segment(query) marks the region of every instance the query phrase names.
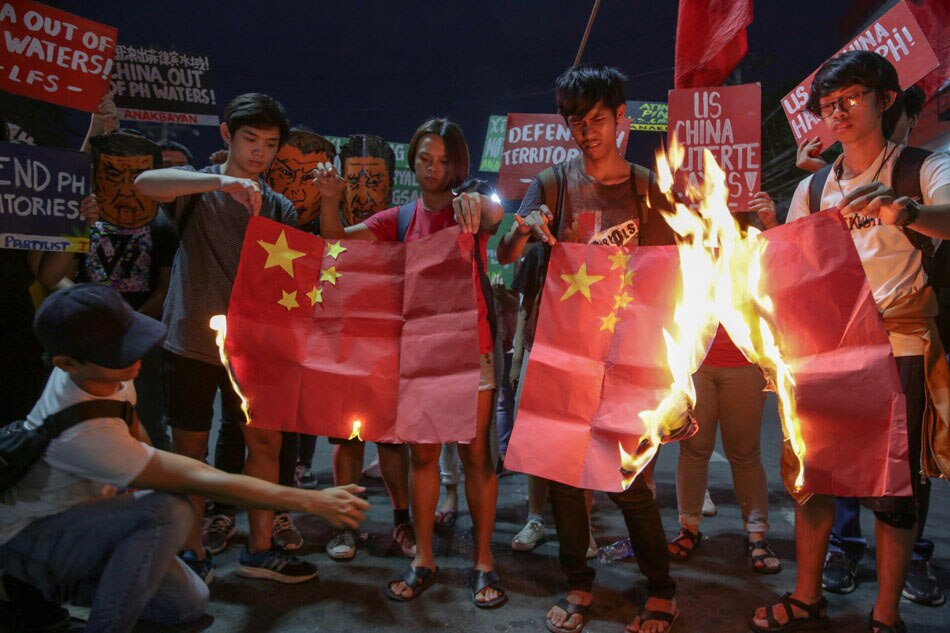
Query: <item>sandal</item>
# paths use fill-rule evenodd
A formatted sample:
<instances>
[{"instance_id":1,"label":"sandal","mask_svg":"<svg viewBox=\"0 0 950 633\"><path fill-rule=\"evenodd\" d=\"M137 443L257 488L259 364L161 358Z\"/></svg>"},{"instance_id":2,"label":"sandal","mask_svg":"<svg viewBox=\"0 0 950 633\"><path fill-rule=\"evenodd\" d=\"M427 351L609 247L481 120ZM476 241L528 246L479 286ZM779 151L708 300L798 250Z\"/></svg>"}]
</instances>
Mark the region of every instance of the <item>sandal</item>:
<instances>
[{"instance_id":1,"label":"sandal","mask_svg":"<svg viewBox=\"0 0 950 633\"><path fill-rule=\"evenodd\" d=\"M414 567L410 565L399 574L395 576L389 581L386 591L387 596L392 600L399 602L410 602L418 597L433 584L439 568L431 569L422 566ZM404 582L412 592L411 596L405 597L394 592L392 588L393 584L398 582Z\"/></svg>"},{"instance_id":2,"label":"sandal","mask_svg":"<svg viewBox=\"0 0 950 633\"><path fill-rule=\"evenodd\" d=\"M873 607L869 619L869 630L873 633L907 633L907 628L905 623L901 620L891 625L875 620L873 614Z\"/></svg>"},{"instance_id":3,"label":"sandal","mask_svg":"<svg viewBox=\"0 0 950 633\"><path fill-rule=\"evenodd\" d=\"M662 622L667 623L667 627L662 633L667 633L672 629L673 625L680 615L679 608L672 613L660 611L654 611L643 609L637 616L638 627L641 628L644 623L649 621Z\"/></svg>"},{"instance_id":4,"label":"sandal","mask_svg":"<svg viewBox=\"0 0 950 633\"><path fill-rule=\"evenodd\" d=\"M751 559L752 568L754 572L769 575L776 574L782 571L783 567L776 554L767 540L763 539L756 541L747 540L747 546ZM765 564L765 560L769 558L774 558L780 562L776 567L770 567ZM756 555L751 552L757 549L765 550L766 553Z\"/></svg>"},{"instance_id":5,"label":"sandal","mask_svg":"<svg viewBox=\"0 0 950 633\"><path fill-rule=\"evenodd\" d=\"M761 627L754 623L754 618L750 618L749 626L752 631L759 633L781 632L824 629L831 625L826 613L827 603L826 598L821 598L817 603L807 604L791 597L791 593L785 593L779 602L766 607L765 615L768 623L767 627ZM775 617L775 611L778 606L784 606L788 622L781 626ZM806 617L794 618L793 605L806 613Z\"/></svg>"},{"instance_id":6,"label":"sandal","mask_svg":"<svg viewBox=\"0 0 950 633\"><path fill-rule=\"evenodd\" d=\"M458 517L458 510L446 511L440 511L442 510L436 512L434 518L436 527L451 527L455 525Z\"/></svg>"},{"instance_id":7,"label":"sandal","mask_svg":"<svg viewBox=\"0 0 950 633\"><path fill-rule=\"evenodd\" d=\"M471 578L472 598L475 606L484 609L490 609L502 606L508 601L508 596L501 580L496 571L492 570L487 572L475 569L471 570ZM478 600L477 595L487 588L492 588L501 594L501 595L492 600L484 602Z\"/></svg>"},{"instance_id":8,"label":"sandal","mask_svg":"<svg viewBox=\"0 0 950 633\"><path fill-rule=\"evenodd\" d=\"M699 546L702 538L702 532L694 533L684 527L674 539L669 542L669 546L675 547L675 551L670 551L670 557L672 560L685 562L690 560ZM689 548L685 544L687 542L691 544Z\"/></svg>"},{"instance_id":9,"label":"sandal","mask_svg":"<svg viewBox=\"0 0 950 633\"><path fill-rule=\"evenodd\" d=\"M571 603L566 598L562 598L557 601L556 606L564 610L567 615L567 619L576 614L581 615L581 622L573 628L565 628L554 625L550 619L546 619L545 623L548 630L552 633L578 633L583 629L586 624L586 616L592 605L586 605Z\"/></svg>"}]
</instances>

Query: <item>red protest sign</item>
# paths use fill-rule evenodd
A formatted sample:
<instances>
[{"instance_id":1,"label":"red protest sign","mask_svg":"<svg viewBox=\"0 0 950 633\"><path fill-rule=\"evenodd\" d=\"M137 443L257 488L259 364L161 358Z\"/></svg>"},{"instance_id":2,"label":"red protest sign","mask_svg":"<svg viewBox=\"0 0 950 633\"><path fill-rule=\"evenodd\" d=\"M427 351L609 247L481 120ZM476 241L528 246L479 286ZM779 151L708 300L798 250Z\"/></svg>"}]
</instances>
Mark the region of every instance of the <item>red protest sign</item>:
<instances>
[{"instance_id":1,"label":"red protest sign","mask_svg":"<svg viewBox=\"0 0 950 633\"><path fill-rule=\"evenodd\" d=\"M542 170L552 165L572 159L581 153L571 136L570 129L560 114L509 113L499 172L498 187L500 195L507 199L519 199L524 196L533 178ZM621 154L625 154L631 122L628 116L617 127L617 145Z\"/></svg>"},{"instance_id":2,"label":"red protest sign","mask_svg":"<svg viewBox=\"0 0 950 633\"><path fill-rule=\"evenodd\" d=\"M31 98L95 113L99 102L108 89L118 31L112 27L86 19L28 0L14 0L0 5L0 28L2 32L3 60L0 70L0 89Z\"/></svg>"},{"instance_id":3,"label":"red protest sign","mask_svg":"<svg viewBox=\"0 0 950 633\"><path fill-rule=\"evenodd\" d=\"M669 120L668 135L670 144L675 139L685 151L684 161L676 175L676 189L683 193L687 185L700 183L703 172L704 150L709 150L725 173L729 190L729 206L732 211L746 211L751 196L759 191L761 174L761 87L758 83L734 86L671 90L669 94Z\"/></svg>"},{"instance_id":4,"label":"red protest sign","mask_svg":"<svg viewBox=\"0 0 950 633\"><path fill-rule=\"evenodd\" d=\"M853 50L867 50L876 52L890 61L895 66L902 89L906 89L938 67L939 61L906 3L902 0L842 48L837 54ZM805 109L816 70L782 99L782 106L798 144L805 138L820 137L825 148L835 142L834 137L816 116Z\"/></svg>"}]
</instances>

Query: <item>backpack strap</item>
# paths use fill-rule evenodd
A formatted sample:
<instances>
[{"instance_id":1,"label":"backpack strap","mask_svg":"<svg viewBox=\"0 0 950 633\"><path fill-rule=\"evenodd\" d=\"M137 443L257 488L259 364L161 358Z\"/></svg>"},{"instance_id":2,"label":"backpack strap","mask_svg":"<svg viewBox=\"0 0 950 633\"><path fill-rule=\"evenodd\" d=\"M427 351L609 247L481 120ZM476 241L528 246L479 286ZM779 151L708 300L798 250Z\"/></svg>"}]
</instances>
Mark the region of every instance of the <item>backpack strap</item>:
<instances>
[{"instance_id":1,"label":"backpack strap","mask_svg":"<svg viewBox=\"0 0 950 633\"><path fill-rule=\"evenodd\" d=\"M828 164L816 171L812 176L808 190L808 208L809 214L817 212L821 210L821 199L823 190L834 164Z\"/></svg>"},{"instance_id":2,"label":"backpack strap","mask_svg":"<svg viewBox=\"0 0 950 633\"><path fill-rule=\"evenodd\" d=\"M128 401L97 399L78 403L49 416L44 419L42 427L46 430L51 439L58 437L64 431L84 421L97 418L122 418L130 428L134 419L134 406Z\"/></svg>"},{"instance_id":3,"label":"backpack strap","mask_svg":"<svg viewBox=\"0 0 950 633\"><path fill-rule=\"evenodd\" d=\"M892 187L897 197L907 196L912 198L918 202L922 202L922 192L920 184L920 174L923 162L933 153L929 150L913 147L905 147L896 159L891 178ZM902 229L908 240L923 254L925 267L930 276L931 261L936 251L932 239L908 227Z\"/></svg>"},{"instance_id":4,"label":"backpack strap","mask_svg":"<svg viewBox=\"0 0 950 633\"><path fill-rule=\"evenodd\" d=\"M405 237L414 214L417 203L418 202L414 200L399 207L397 221L397 241L401 242L405 242Z\"/></svg>"},{"instance_id":5,"label":"backpack strap","mask_svg":"<svg viewBox=\"0 0 950 633\"><path fill-rule=\"evenodd\" d=\"M567 195L566 188L563 184L564 179L560 163L541 171L537 177L541 185L542 193L542 202L547 206L554 216L551 226L556 237L559 233Z\"/></svg>"}]
</instances>

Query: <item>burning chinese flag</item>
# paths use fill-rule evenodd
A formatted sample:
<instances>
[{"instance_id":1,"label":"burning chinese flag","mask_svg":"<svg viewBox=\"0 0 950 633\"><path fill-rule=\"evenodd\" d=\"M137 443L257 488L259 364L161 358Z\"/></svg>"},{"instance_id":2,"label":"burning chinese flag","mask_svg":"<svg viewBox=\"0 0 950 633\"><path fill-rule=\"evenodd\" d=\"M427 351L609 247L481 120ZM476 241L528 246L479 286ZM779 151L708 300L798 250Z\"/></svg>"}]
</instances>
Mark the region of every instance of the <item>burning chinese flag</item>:
<instances>
[{"instance_id":1,"label":"burning chinese flag","mask_svg":"<svg viewBox=\"0 0 950 633\"><path fill-rule=\"evenodd\" d=\"M227 317L226 351L235 379L249 404L251 424L265 428L347 439L358 430L364 440L421 443L469 442L474 438L479 374L476 301L473 280L473 238L453 227L412 243L325 239L261 218L250 219Z\"/></svg>"},{"instance_id":2,"label":"burning chinese flag","mask_svg":"<svg viewBox=\"0 0 950 633\"><path fill-rule=\"evenodd\" d=\"M680 0L676 34L674 84L676 89L719 86L726 79L748 50L746 29L753 21L752 0Z\"/></svg>"}]
</instances>

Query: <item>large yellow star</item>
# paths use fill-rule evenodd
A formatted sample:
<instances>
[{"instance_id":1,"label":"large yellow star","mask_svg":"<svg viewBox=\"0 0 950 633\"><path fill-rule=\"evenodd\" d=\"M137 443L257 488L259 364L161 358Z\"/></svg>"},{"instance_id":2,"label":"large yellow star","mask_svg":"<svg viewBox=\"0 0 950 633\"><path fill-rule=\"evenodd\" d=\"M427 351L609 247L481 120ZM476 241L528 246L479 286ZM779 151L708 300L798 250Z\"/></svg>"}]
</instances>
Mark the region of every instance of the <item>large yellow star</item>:
<instances>
[{"instance_id":1,"label":"large yellow star","mask_svg":"<svg viewBox=\"0 0 950 633\"><path fill-rule=\"evenodd\" d=\"M338 278L342 276L342 273L337 272L335 266L333 266L321 272L320 281L325 281L335 286Z\"/></svg>"},{"instance_id":2,"label":"large yellow star","mask_svg":"<svg viewBox=\"0 0 950 633\"><path fill-rule=\"evenodd\" d=\"M615 327L619 320L618 316L613 311L604 317L601 317L602 325L600 328L600 331L606 331L614 332Z\"/></svg>"},{"instance_id":3,"label":"large yellow star","mask_svg":"<svg viewBox=\"0 0 950 633\"><path fill-rule=\"evenodd\" d=\"M621 283L621 289L627 286L632 286L632 279L636 272L634 271L628 271L624 273Z\"/></svg>"},{"instance_id":4,"label":"large yellow star","mask_svg":"<svg viewBox=\"0 0 950 633\"><path fill-rule=\"evenodd\" d=\"M297 291L288 292L281 289L282 294L282 298L277 303L285 308L289 311L294 308L300 307L296 299Z\"/></svg>"},{"instance_id":5,"label":"large yellow star","mask_svg":"<svg viewBox=\"0 0 950 633\"><path fill-rule=\"evenodd\" d=\"M341 246L339 240L335 243L327 243L327 253L332 259L337 259L339 255L346 251L348 248Z\"/></svg>"},{"instance_id":6,"label":"large yellow star","mask_svg":"<svg viewBox=\"0 0 950 633\"><path fill-rule=\"evenodd\" d=\"M619 251L608 258L612 263L610 270L613 270L617 268L625 269L628 261L631 255L626 254L621 251Z\"/></svg>"},{"instance_id":7,"label":"large yellow star","mask_svg":"<svg viewBox=\"0 0 950 633\"><path fill-rule=\"evenodd\" d=\"M266 269L277 266L281 267L289 276L294 277L293 266L293 260L305 255L306 253L290 249L286 237L285 232L281 231L280 235L274 243L268 243L263 240L258 240L258 244L266 250L268 254L264 267Z\"/></svg>"},{"instance_id":8,"label":"large yellow star","mask_svg":"<svg viewBox=\"0 0 950 633\"><path fill-rule=\"evenodd\" d=\"M605 277L597 275L588 275L586 269L586 263L583 262L575 275L561 275L562 279L570 284L560 300L564 301L577 292L580 292L589 302L591 301L590 286L602 280Z\"/></svg>"},{"instance_id":9,"label":"large yellow star","mask_svg":"<svg viewBox=\"0 0 950 633\"><path fill-rule=\"evenodd\" d=\"M322 290L314 286L312 290L305 294L311 300L311 307L318 303L322 303Z\"/></svg>"},{"instance_id":10,"label":"large yellow star","mask_svg":"<svg viewBox=\"0 0 950 633\"><path fill-rule=\"evenodd\" d=\"M622 294L615 296L615 300L614 309L625 309L629 303L634 299L625 293L627 292L623 292Z\"/></svg>"}]
</instances>

